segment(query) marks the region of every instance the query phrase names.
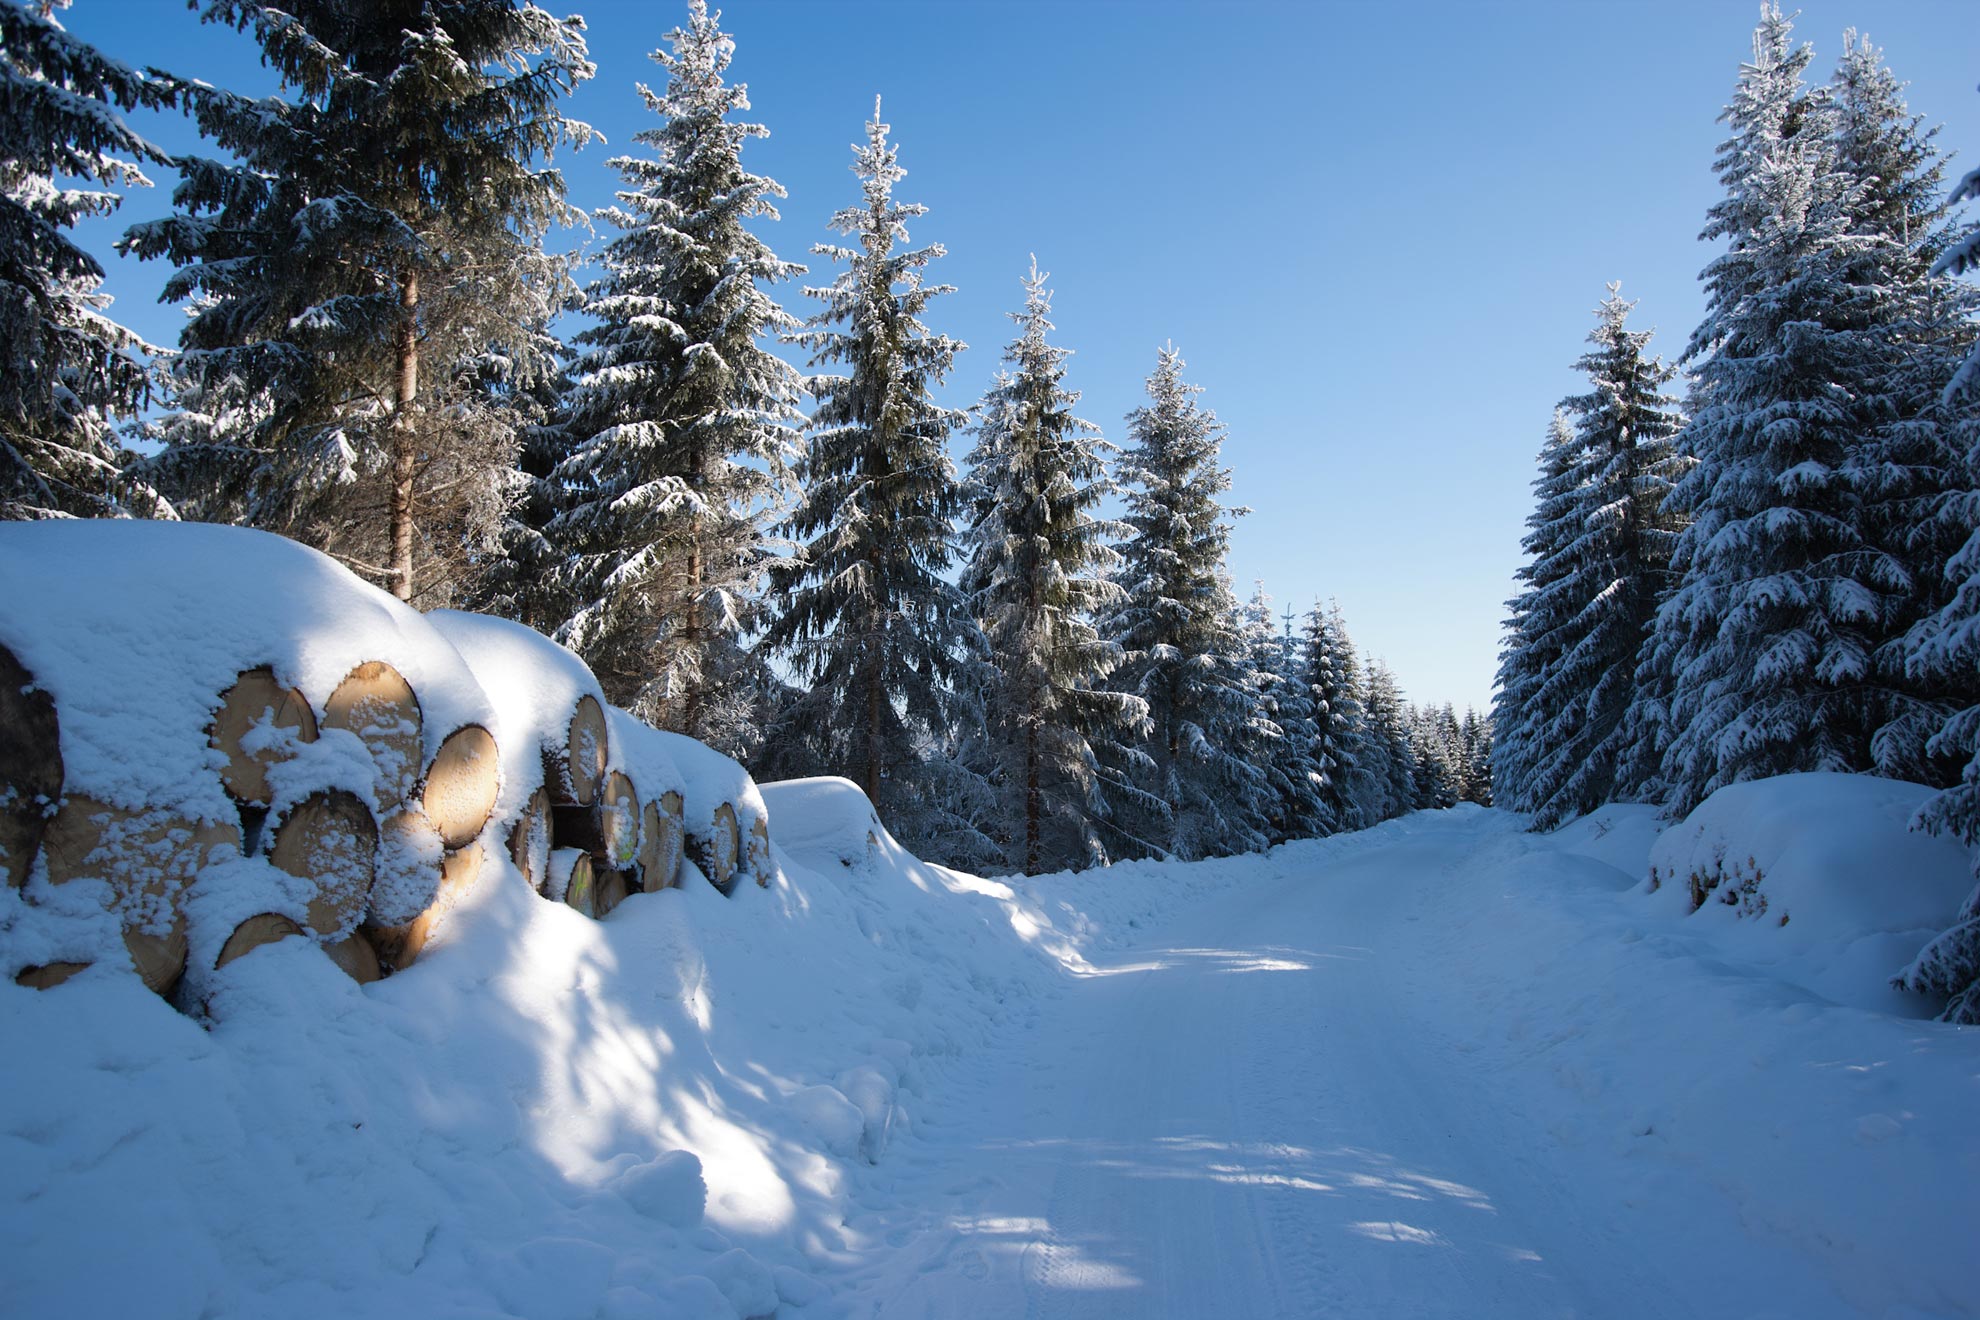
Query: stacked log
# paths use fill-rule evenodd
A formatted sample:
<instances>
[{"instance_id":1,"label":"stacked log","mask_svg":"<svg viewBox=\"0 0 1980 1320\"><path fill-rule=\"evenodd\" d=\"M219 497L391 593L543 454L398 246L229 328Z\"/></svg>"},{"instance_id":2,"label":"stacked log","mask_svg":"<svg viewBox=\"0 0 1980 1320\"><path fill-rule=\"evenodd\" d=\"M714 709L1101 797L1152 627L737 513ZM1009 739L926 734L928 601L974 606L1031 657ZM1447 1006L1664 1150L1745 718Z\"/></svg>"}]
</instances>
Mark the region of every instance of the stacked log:
<instances>
[{"instance_id":1,"label":"stacked log","mask_svg":"<svg viewBox=\"0 0 1980 1320\"><path fill-rule=\"evenodd\" d=\"M485 865L485 855L481 844L476 842L446 854L441 862L438 888L433 902L409 921L389 926L369 926L363 931L374 951L382 975L405 969L415 961L451 909L480 881Z\"/></svg>"},{"instance_id":2,"label":"stacked log","mask_svg":"<svg viewBox=\"0 0 1980 1320\"><path fill-rule=\"evenodd\" d=\"M84 877L104 880L111 889L111 908L122 924L124 942L141 977L152 990L169 995L184 972L188 950L184 908L186 892L215 848L241 849L240 831L233 824L190 820L160 807L136 812L79 793L67 795L42 839L41 850L51 884L65 884Z\"/></svg>"},{"instance_id":3,"label":"stacked log","mask_svg":"<svg viewBox=\"0 0 1980 1320\"><path fill-rule=\"evenodd\" d=\"M438 830L446 848L463 848L478 837L494 808L500 784L499 756L494 738L485 728L468 724L445 738L427 771L420 801L425 814Z\"/></svg>"},{"instance_id":4,"label":"stacked log","mask_svg":"<svg viewBox=\"0 0 1980 1320\"><path fill-rule=\"evenodd\" d=\"M0 871L8 885L18 888L25 882L50 818L61 798L64 776L55 703L49 693L34 687L33 677L4 646L0 646Z\"/></svg>"},{"instance_id":5,"label":"stacked log","mask_svg":"<svg viewBox=\"0 0 1980 1320\"><path fill-rule=\"evenodd\" d=\"M300 926L287 916L274 913L263 913L249 918L239 924L224 943L215 961L216 969L224 967L255 949L274 943L291 936L302 936L304 932Z\"/></svg>"},{"instance_id":6,"label":"stacked log","mask_svg":"<svg viewBox=\"0 0 1980 1320\"><path fill-rule=\"evenodd\" d=\"M326 701L321 728L346 730L361 738L374 763L374 792L380 812L389 813L411 799L423 768L422 711L413 689L395 668L377 660L358 664L337 686Z\"/></svg>"},{"instance_id":7,"label":"stacked log","mask_svg":"<svg viewBox=\"0 0 1980 1320\"><path fill-rule=\"evenodd\" d=\"M300 692L280 685L269 667L260 667L243 672L232 687L224 693L209 729L209 743L227 758L221 774L224 787L236 801L248 807L267 807L273 798L267 770L294 754L282 741L249 736L264 725L292 734L295 742L310 743L319 737L315 713Z\"/></svg>"},{"instance_id":8,"label":"stacked log","mask_svg":"<svg viewBox=\"0 0 1980 1320\"><path fill-rule=\"evenodd\" d=\"M642 811L637 871L641 890L651 892L678 885L681 877L685 838L682 794L669 790L656 802L649 799Z\"/></svg>"},{"instance_id":9,"label":"stacked log","mask_svg":"<svg viewBox=\"0 0 1980 1320\"><path fill-rule=\"evenodd\" d=\"M770 859L770 841L767 816L759 814L752 821L746 848L748 869L760 887L768 888L773 868Z\"/></svg>"},{"instance_id":10,"label":"stacked log","mask_svg":"<svg viewBox=\"0 0 1980 1320\"><path fill-rule=\"evenodd\" d=\"M726 896L733 891L742 855L740 834L733 804L723 802L714 811L709 834L692 841L696 864L715 887Z\"/></svg>"},{"instance_id":11,"label":"stacked log","mask_svg":"<svg viewBox=\"0 0 1980 1320\"><path fill-rule=\"evenodd\" d=\"M509 851L511 859L530 886L541 892L547 879L548 860L551 847L551 827L552 805L549 793L540 786L530 796L509 834Z\"/></svg>"}]
</instances>

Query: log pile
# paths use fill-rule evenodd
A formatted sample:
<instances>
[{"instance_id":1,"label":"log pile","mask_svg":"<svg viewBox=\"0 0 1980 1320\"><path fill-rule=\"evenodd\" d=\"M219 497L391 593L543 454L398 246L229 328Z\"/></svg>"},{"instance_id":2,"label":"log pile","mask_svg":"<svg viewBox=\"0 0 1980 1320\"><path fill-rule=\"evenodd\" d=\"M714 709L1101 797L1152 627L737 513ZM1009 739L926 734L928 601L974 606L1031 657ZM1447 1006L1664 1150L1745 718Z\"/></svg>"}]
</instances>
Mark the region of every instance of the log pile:
<instances>
[{"instance_id":1,"label":"log pile","mask_svg":"<svg viewBox=\"0 0 1980 1320\"><path fill-rule=\"evenodd\" d=\"M246 668L214 698L206 734L215 776L237 819L199 820L162 808L134 809L66 786L56 703L12 653L0 646L0 874L17 889L42 867L50 884L103 881L132 963L148 987L170 997L186 975L190 948L199 945L207 976L261 948L291 938L310 941L360 984L410 967L458 902L506 859L536 892L601 921L632 894L678 887L689 857L717 890L729 895L744 873L768 884L770 834L760 810L724 800L704 819L690 819L678 771L660 753L622 762L614 755L612 713L590 692L578 695L557 738L507 764L510 775L542 773L540 783L505 787L498 739L482 723L463 723L433 744L430 712L402 671L381 659L357 663L316 707L270 663ZM203 872L232 858L231 877L269 876L267 897L243 899L215 933L188 941L188 903ZM90 964L54 960L13 972L21 986L56 987ZM369 792L349 777L363 764L349 738L361 743L370 764Z\"/></svg>"}]
</instances>

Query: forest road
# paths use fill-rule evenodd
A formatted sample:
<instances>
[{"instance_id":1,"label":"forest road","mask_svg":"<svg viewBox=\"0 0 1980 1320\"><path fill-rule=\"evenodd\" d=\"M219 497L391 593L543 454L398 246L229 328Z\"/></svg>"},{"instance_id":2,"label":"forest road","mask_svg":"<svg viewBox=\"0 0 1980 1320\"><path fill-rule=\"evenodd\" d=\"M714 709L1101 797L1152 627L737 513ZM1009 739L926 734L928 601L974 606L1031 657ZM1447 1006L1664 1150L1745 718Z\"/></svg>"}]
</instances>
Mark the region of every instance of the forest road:
<instances>
[{"instance_id":1,"label":"forest road","mask_svg":"<svg viewBox=\"0 0 1980 1320\"><path fill-rule=\"evenodd\" d=\"M1535 1121L1482 1099L1461 1033L1427 1019L1454 992L1418 993L1439 974L1418 932L1437 921L1437 896L1480 845L1475 826L1460 819L1401 841L1341 853L1321 876L1295 870L1236 892L1243 900L1199 907L1082 977L1036 1029L983 1065L917 1157L929 1185L898 1190L933 1211L913 1235L917 1276L875 1299L878 1316L1241 1320L1253 1317L1679 1317L1697 1314L1614 1228L1613 1189L1580 1184L1573 1162Z\"/></svg>"}]
</instances>

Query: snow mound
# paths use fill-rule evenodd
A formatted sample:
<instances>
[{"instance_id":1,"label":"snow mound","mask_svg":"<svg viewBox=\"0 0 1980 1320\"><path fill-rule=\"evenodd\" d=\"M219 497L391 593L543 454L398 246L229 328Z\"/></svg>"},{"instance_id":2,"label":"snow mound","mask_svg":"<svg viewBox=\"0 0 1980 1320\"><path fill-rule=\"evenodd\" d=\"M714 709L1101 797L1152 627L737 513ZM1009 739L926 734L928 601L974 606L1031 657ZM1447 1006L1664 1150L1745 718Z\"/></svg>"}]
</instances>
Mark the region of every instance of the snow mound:
<instances>
[{"instance_id":1,"label":"snow mound","mask_svg":"<svg viewBox=\"0 0 1980 1320\"><path fill-rule=\"evenodd\" d=\"M1843 1004L1910 1015L1919 1012L1920 1002L1887 986L1888 978L1948 924L1973 885L1967 852L1956 840L1916 831L1910 825L1934 790L1902 781L1837 773L1806 773L1733 784L1716 792L1681 822L1663 831L1650 851L1647 888L1667 915L1689 914L1687 927L1703 926L1727 955L1770 968L1783 979Z\"/></svg>"}]
</instances>

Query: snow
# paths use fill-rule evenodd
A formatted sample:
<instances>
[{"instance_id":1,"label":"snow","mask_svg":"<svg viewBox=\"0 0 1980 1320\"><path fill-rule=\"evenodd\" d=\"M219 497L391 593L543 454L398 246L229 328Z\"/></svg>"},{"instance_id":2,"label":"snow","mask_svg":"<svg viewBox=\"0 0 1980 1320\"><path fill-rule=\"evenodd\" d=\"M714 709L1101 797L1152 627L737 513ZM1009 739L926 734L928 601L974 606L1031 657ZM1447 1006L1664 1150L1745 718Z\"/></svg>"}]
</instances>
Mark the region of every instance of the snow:
<instances>
[{"instance_id":1,"label":"snow","mask_svg":"<svg viewBox=\"0 0 1980 1320\"><path fill-rule=\"evenodd\" d=\"M1885 983L1948 920L1970 885L1960 849L1907 829L1925 790L1886 781L1815 774L1733 786L1667 829L1646 808L1610 807L1544 836L1509 814L1462 806L1261 855L993 881L920 862L898 845L848 780L754 786L724 757L614 721L614 756L636 776L674 771L691 804L730 790L769 822L775 866L727 898L702 883L631 897L602 923L537 896L500 851L410 969L359 987L305 939L282 940L199 977L187 1017L109 958L46 992L0 982L10 1085L0 1089L0 1234L9 1244L0 1315L562 1317L1282 1315L1980 1317L1968 1239L1980 1215L1980 1035L1924 1019L1937 1006ZM356 660L382 657L522 742L562 729L586 675L540 637L459 615L425 623L319 558L221 528L0 528L1 638L54 690L90 791L177 791L165 771L205 778L203 714L243 663L270 662L317 701ZM0 894L0 973L37 961L92 918L75 885ZM45 553L139 585L99 655L76 634L121 613L83 596L69 612L32 569ZM242 857L202 872L194 903L303 903L263 861ZM152 692L165 716L114 762L86 702ZM1750 894L1691 913L1678 877L1719 856L1761 870ZM218 566L262 580L294 636L221 601ZM194 917L195 964L211 936L229 921ZM310 595L341 637L300 625ZM504 800L514 801L526 759L505 764Z\"/></svg>"}]
</instances>

